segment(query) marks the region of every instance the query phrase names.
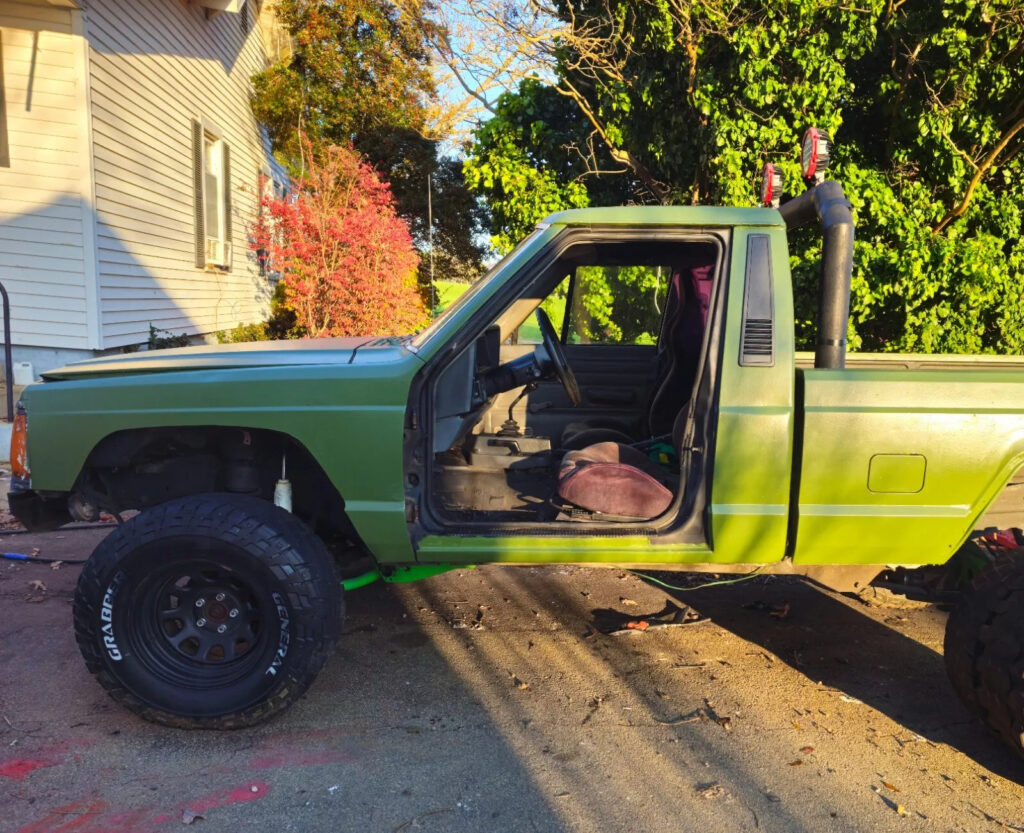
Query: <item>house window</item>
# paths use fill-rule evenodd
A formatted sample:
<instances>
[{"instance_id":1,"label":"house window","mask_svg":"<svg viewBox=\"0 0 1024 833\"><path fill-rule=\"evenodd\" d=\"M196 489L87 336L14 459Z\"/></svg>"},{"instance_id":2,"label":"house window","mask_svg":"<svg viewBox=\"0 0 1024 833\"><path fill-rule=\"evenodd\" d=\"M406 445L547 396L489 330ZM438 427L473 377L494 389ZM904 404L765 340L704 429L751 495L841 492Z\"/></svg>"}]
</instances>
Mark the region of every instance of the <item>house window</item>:
<instances>
[{"instance_id":1,"label":"house window","mask_svg":"<svg viewBox=\"0 0 1024 833\"><path fill-rule=\"evenodd\" d=\"M288 195L289 187L273 175L269 168L265 168L259 177L259 222L263 229L279 242L278 235L277 220L267 212L267 203L284 200ZM256 250L257 262L260 276L276 280L280 278L280 273L271 269L268 250L262 247Z\"/></svg>"},{"instance_id":2,"label":"house window","mask_svg":"<svg viewBox=\"0 0 1024 833\"><path fill-rule=\"evenodd\" d=\"M231 220L230 159L229 146L219 131L205 123L193 121L193 155L195 199L196 267L201 268L230 269L232 261Z\"/></svg>"}]
</instances>

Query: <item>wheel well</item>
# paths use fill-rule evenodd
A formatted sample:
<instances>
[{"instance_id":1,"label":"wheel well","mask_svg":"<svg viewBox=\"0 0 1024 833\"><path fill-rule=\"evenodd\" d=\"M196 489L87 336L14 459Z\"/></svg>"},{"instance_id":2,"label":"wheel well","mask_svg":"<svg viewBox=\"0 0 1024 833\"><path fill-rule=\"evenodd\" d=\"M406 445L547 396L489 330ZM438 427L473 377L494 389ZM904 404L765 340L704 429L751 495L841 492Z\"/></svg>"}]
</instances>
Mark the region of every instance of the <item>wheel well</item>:
<instances>
[{"instance_id":1,"label":"wheel well","mask_svg":"<svg viewBox=\"0 0 1024 833\"><path fill-rule=\"evenodd\" d=\"M344 500L314 457L303 444L288 434L269 430L236 427L202 426L146 428L116 432L103 439L90 453L75 484L68 506L78 520L94 520L101 510L113 513L145 509L179 497L208 492L246 493L272 502L276 485L283 472L291 484L293 512L317 532L326 542L362 546L345 512Z\"/></svg>"}]
</instances>

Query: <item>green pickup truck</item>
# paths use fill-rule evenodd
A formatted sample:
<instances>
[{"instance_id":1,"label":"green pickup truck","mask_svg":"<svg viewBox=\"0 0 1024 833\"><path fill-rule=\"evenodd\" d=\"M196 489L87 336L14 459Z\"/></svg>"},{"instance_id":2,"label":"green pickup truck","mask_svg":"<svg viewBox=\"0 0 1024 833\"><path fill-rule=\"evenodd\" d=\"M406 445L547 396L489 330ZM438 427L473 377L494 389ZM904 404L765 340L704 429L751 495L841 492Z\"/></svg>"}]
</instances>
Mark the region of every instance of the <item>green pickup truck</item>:
<instances>
[{"instance_id":1,"label":"green pickup truck","mask_svg":"<svg viewBox=\"0 0 1024 833\"><path fill-rule=\"evenodd\" d=\"M251 725L279 712L303 693L330 655L340 634L344 592L374 579L407 581L468 564L571 564L639 569L799 575L844 592L874 584L954 606L945 641L947 666L961 698L1018 752L1024 752L1024 560L1016 546L970 547L970 535L1024 461L1024 362L1010 358L845 355L854 226L840 185L822 179L779 208L627 207L567 211L550 217L425 330L411 337L330 339L177 349L96 359L53 370L24 393L12 444L12 511L32 530L140 510L102 541L82 571L73 608L77 639L89 669L116 700L148 719L175 726L223 729ZM787 233L816 222L824 240L815 356L796 354Z\"/></svg>"}]
</instances>

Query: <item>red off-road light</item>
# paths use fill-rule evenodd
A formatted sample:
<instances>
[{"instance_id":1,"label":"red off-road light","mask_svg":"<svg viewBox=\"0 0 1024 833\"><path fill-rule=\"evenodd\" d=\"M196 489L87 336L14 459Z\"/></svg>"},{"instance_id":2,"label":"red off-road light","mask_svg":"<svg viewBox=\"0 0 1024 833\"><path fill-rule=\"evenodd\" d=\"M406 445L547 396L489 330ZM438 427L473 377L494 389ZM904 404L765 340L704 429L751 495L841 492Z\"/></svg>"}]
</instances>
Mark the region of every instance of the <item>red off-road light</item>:
<instances>
[{"instance_id":1,"label":"red off-road light","mask_svg":"<svg viewBox=\"0 0 1024 833\"><path fill-rule=\"evenodd\" d=\"M762 205L778 208L783 189L783 176L780 170L770 163L766 163L763 170L760 196Z\"/></svg>"},{"instance_id":2,"label":"red off-road light","mask_svg":"<svg viewBox=\"0 0 1024 833\"><path fill-rule=\"evenodd\" d=\"M812 127L805 132L802 142L801 153L801 162L802 174L805 179L821 178L829 164L832 145L828 132Z\"/></svg>"}]
</instances>

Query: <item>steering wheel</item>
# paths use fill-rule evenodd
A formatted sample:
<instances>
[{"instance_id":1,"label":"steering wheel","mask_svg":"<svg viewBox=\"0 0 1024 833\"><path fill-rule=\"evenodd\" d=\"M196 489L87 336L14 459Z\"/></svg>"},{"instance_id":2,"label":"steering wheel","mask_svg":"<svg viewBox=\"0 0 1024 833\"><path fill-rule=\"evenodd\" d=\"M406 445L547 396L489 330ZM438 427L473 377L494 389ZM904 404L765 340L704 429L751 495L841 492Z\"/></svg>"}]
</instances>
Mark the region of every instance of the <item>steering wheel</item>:
<instances>
[{"instance_id":1,"label":"steering wheel","mask_svg":"<svg viewBox=\"0 0 1024 833\"><path fill-rule=\"evenodd\" d=\"M543 309L538 307L536 311L536 317L544 348L556 377L564 388L573 406L579 406L581 402L581 394L577 380L567 361L562 345L556 335L549 317Z\"/></svg>"}]
</instances>

